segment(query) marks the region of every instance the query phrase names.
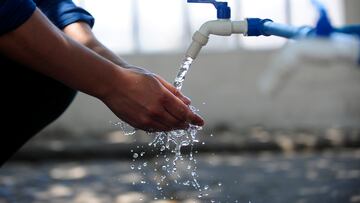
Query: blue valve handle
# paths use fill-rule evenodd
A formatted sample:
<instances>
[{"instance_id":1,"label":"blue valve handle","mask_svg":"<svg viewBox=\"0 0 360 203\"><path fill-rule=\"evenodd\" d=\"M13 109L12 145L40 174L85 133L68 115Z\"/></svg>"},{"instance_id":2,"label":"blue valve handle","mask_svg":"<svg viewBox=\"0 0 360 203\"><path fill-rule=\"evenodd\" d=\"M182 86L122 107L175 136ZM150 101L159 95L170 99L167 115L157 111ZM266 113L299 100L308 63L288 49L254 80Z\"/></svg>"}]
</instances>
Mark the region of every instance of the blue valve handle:
<instances>
[{"instance_id":1,"label":"blue valve handle","mask_svg":"<svg viewBox=\"0 0 360 203\"><path fill-rule=\"evenodd\" d=\"M272 36L278 36L290 39L296 39L310 37L329 37L333 33L341 33L353 35L357 35L360 40L360 25L349 25L344 27L338 28L333 27L327 13L325 6L317 0L311 0L312 4L315 6L319 13L319 18L316 24L316 28L306 27L297 27L276 23L269 19L249 18L247 19L248 25L248 36ZM360 55L359 57L358 63L360 66Z\"/></svg>"},{"instance_id":2,"label":"blue valve handle","mask_svg":"<svg viewBox=\"0 0 360 203\"><path fill-rule=\"evenodd\" d=\"M230 19L231 17L231 8L229 7L227 2L218 2L215 0L187 0L188 3L209 3L214 5L217 10L217 18L220 19Z\"/></svg>"},{"instance_id":3,"label":"blue valve handle","mask_svg":"<svg viewBox=\"0 0 360 203\"><path fill-rule=\"evenodd\" d=\"M312 3L319 13L319 18L316 27L315 31L317 36L324 37L329 37L334 31L334 29L329 18L325 7L320 1L316 0L311 0Z\"/></svg>"}]
</instances>

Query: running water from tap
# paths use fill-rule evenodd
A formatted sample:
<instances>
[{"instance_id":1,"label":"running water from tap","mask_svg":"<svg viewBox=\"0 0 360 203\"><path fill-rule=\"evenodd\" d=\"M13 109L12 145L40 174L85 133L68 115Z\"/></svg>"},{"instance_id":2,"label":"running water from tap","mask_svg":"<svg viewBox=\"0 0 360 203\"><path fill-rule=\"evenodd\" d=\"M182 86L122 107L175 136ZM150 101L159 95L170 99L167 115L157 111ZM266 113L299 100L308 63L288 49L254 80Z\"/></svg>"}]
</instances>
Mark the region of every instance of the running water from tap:
<instances>
[{"instance_id":1,"label":"running water from tap","mask_svg":"<svg viewBox=\"0 0 360 203\"><path fill-rule=\"evenodd\" d=\"M182 64L181 63L180 69L175 79L174 84L175 88L179 90L183 89L182 88L183 83L185 79L186 75L190 68L193 61L194 60L190 57L186 57Z\"/></svg>"},{"instance_id":2,"label":"running water from tap","mask_svg":"<svg viewBox=\"0 0 360 203\"><path fill-rule=\"evenodd\" d=\"M190 185L197 189L201 192L201 187L197 180L198 175L197 174L196 160L193 155L193 149L194 143L200 142L197 138L197 132L202 129L202 127L193 125L190 124L188 129L184 130L176 130L168 132L162 132L152 133L150 134L155 135L155 139L148 145L156 147L159 146L161 151L169 150L170 152L174 153L174 157L171 164L164 165L163 167L170 176L177 178L181 178L180 174L177 173L177 161L186 161L188 164L187 169L189 173L193 180L186 180L182 182L176 181L176 183L181 184L188 186ZM192 57L187 57L182 63L179 71L175 79L174 84L177 90L181 90L183 83L193 61ZM190 152L186 159L181 153L181 148L185 146L190 146ZM188 106L194 112L199 111L194 106Z\"/></svg>"}]
</instances>

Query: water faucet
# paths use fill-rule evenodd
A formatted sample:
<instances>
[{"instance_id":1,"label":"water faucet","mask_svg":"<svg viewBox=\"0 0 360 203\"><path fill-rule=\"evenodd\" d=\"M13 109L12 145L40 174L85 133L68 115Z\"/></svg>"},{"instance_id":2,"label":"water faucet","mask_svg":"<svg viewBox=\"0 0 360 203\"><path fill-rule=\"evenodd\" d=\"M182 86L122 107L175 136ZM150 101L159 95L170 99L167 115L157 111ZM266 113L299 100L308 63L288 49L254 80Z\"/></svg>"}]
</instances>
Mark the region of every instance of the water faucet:
<instances>
[{"instance_id":1,"label":"water faucet","mask_svg":"<svg viewBox=\"0 0 360 203\"><path fill-rule=\"evenodd\" d=\"M199 30L195 32L192 38L192 42L186 53L186 56L195 59L198 55L203 46L204 46L208 43L210 35L227 36L234 34L246 34L248 30L248 26L247 21L230 21L231 15L231 8L229 7L227 2L218 2L214 0L188 0L188 3L210 3L214 5L217 11L217 20L208 21L201 26Z\"/></svg>"},{"instance_id":2,"label":"water faucet","mask_svg":"<svg viewBox=\"0 0 360 203\"><path fill-rule=\"evenodd\" d=\"M228 6L227 2L218 2L214 0L188 0L188 3L210 3L214 5L217 10L217 20L208 21L201 26L199 30L195 32L192 38L192 42L186 53L186 57L195 59L203 47L208 43L210 35L227 36L234 34L243 34L248 37L267 36L277 36L289 39L294 39L298 42L287 45L279 55L272 61L271 66L261 79L260 86L262 91L268 93L272 93L288 80L294 71L305 58L311 61L325 62L334 61L341 62L339 61L352 62L356 61L360 66L360 25L346 26L342 28L334 28L332 25L325 8L318 0L311 0L314 6L319 11L319 18L315 27L304 26L298 27L276 23L270 19L248 18L242 21L231 21L231 10Z\"/></svg>"}]
</instances>

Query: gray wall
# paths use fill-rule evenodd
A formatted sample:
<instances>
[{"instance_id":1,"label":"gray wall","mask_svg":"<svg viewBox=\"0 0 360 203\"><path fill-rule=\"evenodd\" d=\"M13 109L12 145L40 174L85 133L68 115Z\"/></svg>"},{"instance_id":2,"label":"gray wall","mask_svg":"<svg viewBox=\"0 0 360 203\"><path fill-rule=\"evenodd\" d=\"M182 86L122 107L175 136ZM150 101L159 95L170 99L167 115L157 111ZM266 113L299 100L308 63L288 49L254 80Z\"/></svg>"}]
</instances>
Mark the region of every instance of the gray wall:
<instances>
[{"instance_id":1,"label":"gray wall","mask_svg":"<svg viewBox=\"0 0 360 203\"><path fill-rule=\"evenodd\" d=\"M347 22L352 24L355 23L359 24L360 22L360 1L358 0L345 0L345 6L346 16L346 20Z\"/></svg>"},{"instance_id":2,"label":"gray wall","mask_svg":"<svg viewBox=\"0 0 360 203\"><path fill-rule=\"evenodd\" d=\"M223 53L202 53L193 66L187 78L183 91L193 100L193 104L200 109L200 113L204 116L207 122L207 127L211 128L220 123L226 123L233 126L244 127L259 124L274 128L324 128L336 126L360 127L360 71L344 66L336 66L325 68L307 67L300 71L279 96L272 98L260 94L257 88L257 82L259 75L263 72L271 57L276 51L242 51ZM75 133L81 133L91 131L108 131L113 129L108 122L117 120L113 114L98 100L83 94L79 94L76 100L64 115L46 130L64 128ZM165 77L168 81L172 81L178 69L178 65L182 58L181 54L172 54L162 55L142 55L124 56L128 61L134 64L145 67ZM346 0L345 8L347 13L346 19L349 23L360 22L360 0Z\"/></svg>"}]
</instances>

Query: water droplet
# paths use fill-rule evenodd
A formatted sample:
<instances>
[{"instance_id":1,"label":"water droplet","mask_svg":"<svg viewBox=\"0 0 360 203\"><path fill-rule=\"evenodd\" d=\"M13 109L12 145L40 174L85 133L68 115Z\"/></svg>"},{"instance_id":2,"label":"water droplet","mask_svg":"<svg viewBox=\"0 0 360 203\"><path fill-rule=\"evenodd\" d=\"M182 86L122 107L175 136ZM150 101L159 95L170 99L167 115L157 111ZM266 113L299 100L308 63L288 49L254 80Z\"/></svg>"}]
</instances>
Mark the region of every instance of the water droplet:
<instances>
[{"instance_id":1,"label":"water droplet","mask_svg":"<svg viewBox=\"0 0 360 203\"><path fill-rule=\"evenodd\" d=\"M132 164L130 168L133 170L135 169L135 166L133 165Z\"/></svg>"},{"instance_id":2,"label":"water droplet","mask_svg":"<svg viewBox=\"0 0 360 203\"><path fill-rule=\"evenodd\" d=\"M221 181L220 183L219 181L218 186L221 187L222 185Z\"/></svg>"},{"instance_id":3,"label":"water droplet","mask_svg":"<svg viewBox=\"0 0 360 203\"><path fill-rule=\"evenodd\" d=\"M133 156L133 158L136 158L134 159L138 158L139 155L136 153L134 153Z\"/></svg>"},{"instance_id":4,"label":"water droplet","mask_svg":"<svg viewBox=\"0 0 360 203\"><path fill-rule=\"evenodd\" d=\"M144 162L143 165L145 168L147 166L147 162Z\"/></svg>"},{"instance_id":5,"label":"water droplet","mask_svg":"<svg viewBox=\"0 0 360 203\"><path fill-rule=\"evenodd\" d=\"M204 190L208 190L209 188L208 184L207 186L206 184L204 187Z\"/></svg>"},{"instance_id":6,"label":"water droplet","mask_svg":"<svg viewBox=\"0 0 360 203\"><path fill-rule=\"evenodd\" d=\"M141 157L144 156L145 152L141 152L140 155Z\"/></svg>"}]
</instances>

